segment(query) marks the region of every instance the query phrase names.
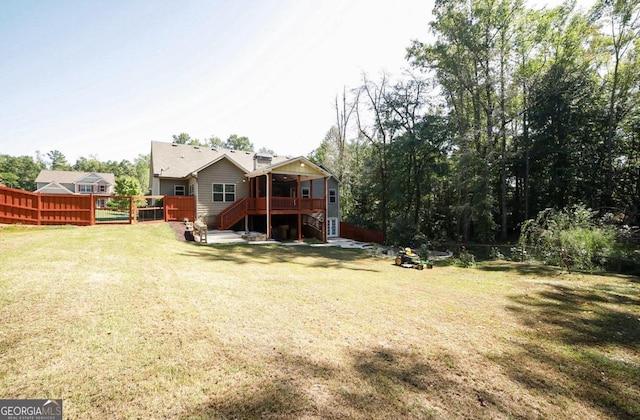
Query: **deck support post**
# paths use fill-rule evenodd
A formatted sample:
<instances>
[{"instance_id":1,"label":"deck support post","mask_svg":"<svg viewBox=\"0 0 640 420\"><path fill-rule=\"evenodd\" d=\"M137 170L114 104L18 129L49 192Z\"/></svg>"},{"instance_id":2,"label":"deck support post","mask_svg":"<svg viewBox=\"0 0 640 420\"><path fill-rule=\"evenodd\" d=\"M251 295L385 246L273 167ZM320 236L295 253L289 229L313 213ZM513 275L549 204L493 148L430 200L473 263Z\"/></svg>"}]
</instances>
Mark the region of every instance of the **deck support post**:
<instances>
[{"instance_id":1,"label":"deck support post","mask_svg":"<svg viewBox=\"0 0 640 420\"><path fill-rule=\"evenodd\" d=\"M325 207L323 211L324 211L322 228L323 234L323 240L326 244L327 240L327 228L328 222L327 218L328 214L328 196L327 198L328 190L328 177L324 177L324 193Z\"/></svg>"},{"instance_id":2,"label":"deck support post","mask_svg":"<svg viewBox=\"0 0 640 420\"><path fill-rule=\"evenodd\" d=\"M266 219L267 224L266 229L267 240L271 239L271 216L270 212L271 198L271 188L272 174L268 173L266 176L267 181L266 184Z\"/></svg>"}]
</instances>

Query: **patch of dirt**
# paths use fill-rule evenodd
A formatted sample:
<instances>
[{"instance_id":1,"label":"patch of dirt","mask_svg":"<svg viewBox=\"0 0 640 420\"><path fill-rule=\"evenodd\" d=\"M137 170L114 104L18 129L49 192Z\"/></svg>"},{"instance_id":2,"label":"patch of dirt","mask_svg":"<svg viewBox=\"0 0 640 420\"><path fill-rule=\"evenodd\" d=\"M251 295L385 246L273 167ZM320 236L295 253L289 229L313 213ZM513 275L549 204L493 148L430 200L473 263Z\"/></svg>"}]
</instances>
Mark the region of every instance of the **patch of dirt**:
<instances>
[{"instance_id":1,"label":"patch of dirt","mask_svg":"<svg viewBox=\"0 0 640 420\"><path fill-rule=\"evenodd\" d=\"M193 232L186 230L186 225L182 222L174 221L168 222L168 223L172 230L173 230L177 240L182 241L194 241Z\"/></svg>"}]
</instances>

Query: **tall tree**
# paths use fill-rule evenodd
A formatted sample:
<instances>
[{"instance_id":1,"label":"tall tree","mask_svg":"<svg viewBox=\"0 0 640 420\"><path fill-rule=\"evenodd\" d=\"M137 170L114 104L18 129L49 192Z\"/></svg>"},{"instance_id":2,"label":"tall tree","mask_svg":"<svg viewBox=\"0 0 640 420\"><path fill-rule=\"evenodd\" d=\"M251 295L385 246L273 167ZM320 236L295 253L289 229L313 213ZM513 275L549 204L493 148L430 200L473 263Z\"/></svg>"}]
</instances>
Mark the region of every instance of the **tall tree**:
<instances>
[{"instance_id":1,"label":"tall tree","mask_svg":"<svg viewBox=\"0 0 640 420\"><path fill-rule=\"evenodd\" d=\"M513 23L523 7L519 0L481 0L470 2L463 0L446 1L440 0L435 3L434 13L435 19L430 25L436 41L429 45L415 42L408 52L410 59L416 67L433 70L447 99L452 122L456 130L456 161L459 167L457 179L459 234L466 239L472 232L478 238L486 241L492 238L495 225L494 216L496 212L502 213L503 234L506 228L506 208L507 114L507 87L510 77L507 73L513 35ZM499 185L502 196L500 208L496 211L494 185Z\"/></svg>"},{"instance_id":2,"label":"tall tree","mask_svg":"<svg viewBox=\"0 0 640 420\"><path fill-rule=\"evenodd\" d=\"M347 157L346 155L347 141L347 132L349 128L349 121L356 107L359 97L359 90L356 90L354 99L349 104L347 101L346 88L343 88L342 97L340 103L337 94L335 100L336 121L335 130L327 134L327 136L331 135L332 140L335 145L336 152L335 162L333 166L336 175L340 181L344 181L344 175Z\"/></svg>"},{"instance_id":3,"label":"tall tree","mask_svg":"<svg viewBox=\"0 0 640 420\"><path fill-rule=\"evenodd\" d=\"M206 145L213 148L221 148L225 147L225 143L219 137L211 135L206 141Z\"/></svg>"},{"instance_id":4,"label":"tall tree","mask_svg":"<svg viewBox=\"0 0 640 420\"><path fill-rule=\"evenodd\" d=\"M276 155L276 153L274 150L263 146L258 151L258 153L271 155L272 156Z\"/></svg>"},{"instance_id":5,"label":"tall tree","mask_svg":"<svg viewBox=\"0 0 640 420\"><path fill-rule=\"evenodd\" d=\"M377 195L376 206L375 210L378 214L379 227L386 236L389 225L389 198L390 190L389 165L389 146L395 135L395 126L387 124L391 110L385 104L388 87L388 77L385 73L378 83L371 81L363 74L363 83L360 88L361 92L360 98L355 107L357 126L359 135L368 142L372 149L372 156L374 160L371 167L376 168L370 183Z\"/></svg>"},{"instance_id":6,"label":"tall tree","mask_svg":"<svg viewBox=\"0 0 640 420\"><path fill-rule=\"evenodd\" d=\"M7 155L0 155L0 181L5 185L12 188L22 189L28 191L34 191L36 188L35 180L42 169L45 169L44 164L36 162L29 156L23 156L15 157Z\"/></svg>"},{"instance_id":7,"label":"tall tree","mask_svg":"<svg viewBox=\"0 0 640 420\"><path fill-rule=\"evenodd\" d=\"M134 159L133 169L133 173L131 175L135 177L139 181L142 193L146 194L149 192L150 170L150 154L139 154L137 158Z\"/></svg>"},{"instance_id":8,"label":"tall tree","mask_svg":"<svg viewBox=\"0 0 640 420\"><path fill-rule=\"evenodd\" d=\"M49 165L49 169L54 170L70 170L72 169L63 153L57 150L53 150L47 153L50 162Z\"/></svg>"},{"instance_id":9,"label":"tall tree","mask_svg":"<svg viewBox=\"0 0 640 420\"><path fill-rule=\"evenodd\" d=\"M173 135L173 143L176 144L183 144L187 145L198 146L202 145L198 139L191 138L189 134L183 132L177 135Z\"/></svg>"},{"instance_id":10,"label":"tall tree","mask_svg":"<svg viewBox=\"0 0 640 420\"><path fill-rule=\"evenodd\" d=\"M249 141L248 137L243 136L239 136L233 133L227 140L224 147L234 150L245 151L250 151L248 152L254 151L254 145Z\"/></svg>"},{"instance_id":11,"label":"tall tree","mask_svg":"<svg viewBox=\"0 0 640 420\"><path fill-rule=\"evenodd\" d=\"M633 43L637 40L640 29L640 0L599 0L595 5L592 12L592 16L599 20L603 32L608 35L605 45L610 53L610 58L607 62L609 69L606 81L606 89L608 93L607 125L606 136L604 140L604 183L605 187L601 203L606 207L614 207L614 162L619 149L616 145L617 132L622 120L626 117L632 106L630 99L630 91L635 88L633 80L637 80L639 68L628 58L633 52Z\"/></svg>"},{"instance_id":12,"label":"tall tree","mask_svg":"<svg viewBox=\"0 0 640 420\"><path fill-rule=\"evenodd\" d=\"M104 164L98 160L97 156L93 155L90 155L89 158L82 157L78 158L72 168L74 171L91 172L104 172Z\"/></svg>"}]
</instances>

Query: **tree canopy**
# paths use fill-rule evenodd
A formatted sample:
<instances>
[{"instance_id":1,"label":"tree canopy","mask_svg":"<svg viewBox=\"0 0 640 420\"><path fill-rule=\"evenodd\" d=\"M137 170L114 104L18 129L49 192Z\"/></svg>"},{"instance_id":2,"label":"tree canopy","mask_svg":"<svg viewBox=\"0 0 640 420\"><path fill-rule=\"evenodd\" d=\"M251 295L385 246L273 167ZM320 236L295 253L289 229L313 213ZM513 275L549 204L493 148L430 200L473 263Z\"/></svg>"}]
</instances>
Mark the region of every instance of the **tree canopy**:
<instances>
[{"instance_id":1,"label":"tree canopy","mask_svg":"<svg viewBox=\"0 0 640 420\"><path fill-rule=\"evenodd\" d=\"M522 223L547 208L561 209L581 204L601 214L610 213L629 223L640 223L640 43L640 1L598 0L591 11L576 10L574 1L543 10L528 8L522 0L478 1L451 0L435 2L429 42L414 41L406 50L411 71L396 77L385 74L373 79L365 74L360 85L343 93L343 101L336 101L336 123L309 157L341 174L343 219L388 233L394 225L411 225L404 230L419 232L432 240L493 241L518 235Z\"/></svg>"}]
</instances>

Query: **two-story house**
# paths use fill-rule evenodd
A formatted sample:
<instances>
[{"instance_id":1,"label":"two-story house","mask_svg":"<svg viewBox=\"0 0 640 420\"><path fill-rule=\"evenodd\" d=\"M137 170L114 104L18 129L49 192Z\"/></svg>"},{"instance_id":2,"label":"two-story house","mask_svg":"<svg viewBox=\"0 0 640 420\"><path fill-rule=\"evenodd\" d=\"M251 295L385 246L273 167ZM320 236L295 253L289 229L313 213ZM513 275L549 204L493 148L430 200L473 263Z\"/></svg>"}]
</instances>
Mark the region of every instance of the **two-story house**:
<instances>
[{"instance_id":1,"label":"two-story house","mask_svg":"<svg viewBox=\"0 0 640 420\"><path fill-rule=\"evenodd\" d=\"M108 173L84 172L53 170L42 170L36 179L36 193L49 194L85 194L108 195L113 194L115 187L115 178L114 174ZM107 198L99 198L97 201L98 206L104 206Z\"/></svg>"},{"instance_id":2,"label":"two-story house","mask_svg":"<svg viewBox=\"0 0 640 420\"><path fill-rule=\"evenodd\" d=\"M340 209L339 182L328 170L313 163L303 156L294 158L218 148L167 143L153 141L151 145L150 183L152 195L182 195L195 196L198 216L209 226L219 229L251 230L266 233L268 237L278 239L301 239L305 237L316 237L322 240L339 235L339 219Z\"/></svg>"}]
</instances>

